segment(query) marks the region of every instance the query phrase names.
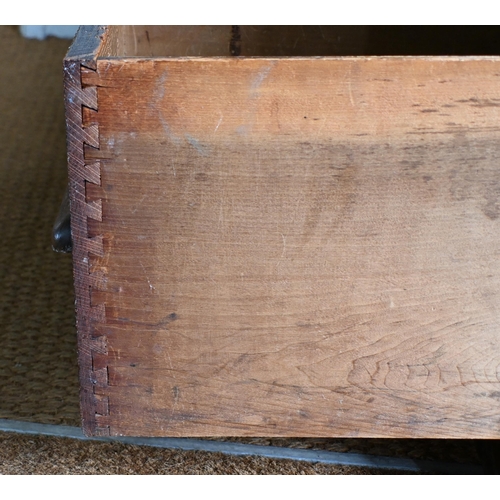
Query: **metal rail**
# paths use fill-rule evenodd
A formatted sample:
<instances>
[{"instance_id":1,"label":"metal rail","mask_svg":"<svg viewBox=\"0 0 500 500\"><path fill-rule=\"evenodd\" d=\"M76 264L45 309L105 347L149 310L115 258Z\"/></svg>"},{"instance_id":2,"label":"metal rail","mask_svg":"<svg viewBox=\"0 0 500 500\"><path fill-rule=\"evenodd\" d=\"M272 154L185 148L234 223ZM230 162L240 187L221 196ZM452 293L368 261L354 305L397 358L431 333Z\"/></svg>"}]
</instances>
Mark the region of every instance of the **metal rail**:
<instances>
[{"instance_id":1,"label":"metal rail","mask_svg":"<svg viewBox=\"0 0 500 500\"><path fill-rule=\"evenodd\" d=\"M89 441L119 442L126 444L189 451L219 452L230 455L243 456L258 456L276 459L287 459L334 465L352 466L438 474L484 474L483 466L471 464L450 463L426 460L416 460L404 458L377 456L364 454L334 452L321 450L301 449L245 444L241 443L187 438L116 437L86 437L80 428L76 427L35 423L4 419L0 419L0 431L61 437Z\"/></svg>"}]
</instances>

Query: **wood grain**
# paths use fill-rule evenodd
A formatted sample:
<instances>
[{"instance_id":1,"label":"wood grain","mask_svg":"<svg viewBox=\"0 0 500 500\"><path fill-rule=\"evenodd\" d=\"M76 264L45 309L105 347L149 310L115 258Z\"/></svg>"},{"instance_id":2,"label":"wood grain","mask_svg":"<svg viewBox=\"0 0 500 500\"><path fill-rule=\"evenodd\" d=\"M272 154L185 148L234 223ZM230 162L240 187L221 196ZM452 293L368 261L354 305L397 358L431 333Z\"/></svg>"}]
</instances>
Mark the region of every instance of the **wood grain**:
<instances>
[{"instance_id":1,"label":"wood grain","mask_svg":"<svg viewBox=\"0 0 500 500\"><path fill-rule=\"evenodd\" d=\"M86 238L96 242L96 251L88 252L90 305L105 312L92 323L92 378L97 391L82 403L93 420L86 433L104 428L114 435L214 436L221 435L494 438L500 434L500 217L498 167L500 156L500 58L198 58L183 59L101 58L96 59L96 72L83 71L83 84L97 87L99 148L85 147L85 163L99 166L100 182L86 183L85 213L89 215ZM83 366L91 359L80 352Z\"/></svg>"},{"instance_id":2,"label":"wood grain","mask_svg":"<svg viewBox=\"0 0 500 500\"><path fill-rule=\"evenodd\" d=\"M366 40L369 30L367 26L137 26L111 26L107 44L102 46L99 55L103 57L184 57L201 56L205 57L238 56L287 56L362 55L366 49Z\"/></svg>"},{"instance_id":3,"label":"wood grain","mask_svg":"<svg viewBox=\"0 0 500 500\"><path fill-rule=\"evenodd\" d=\"M106 352L105 338L95 337L94 322L105 320L103 304L95 305L91 303L91 288L98 289L97 274L91 275L89 264L89 255L103 255L102 239L100 235L93 237L89 235L88 226L89 220L100 220L102 216L100 200L88 200L86 193L87 186L100 186L100 164L97 160L87 161L84 152L86 147L97 151L99 146L99 132L96 118L97 102L97 92L95 86L82 85L82 70L94 74L96 53L105 34L105 27L87 26L79 29L74 43L66 55L63 66L64 70L64 92L66 113L67 149L69 176L69 195L70 201L73 263L76 301L76 316L78 333L80 392L82 415L82 426L87 434L98 435L109 435L109 427L99 426L95 419L96 413L108 414L108 397L99 393L99 385L107 385L107 370L99 372L95 364L98 355Z\"/></svg>"},{"instance_id":4,"label":"wood grain","mask_svg":"<svg viewBox=\"0 0 500 500\"><path fill-rule=\"evenodd\" d=\"M381 56L408 55L500 55L500 32L498 26L438 26L434 25L416 26L303 26L291 25L267 26L250 25L228 26L136 26L110 26L107 31L110 35L104 40L99 53L103 57L191 57L195 56L212 57L231 56L254 57L303 57L365 55Z\"/></svg>"}]
</instances>

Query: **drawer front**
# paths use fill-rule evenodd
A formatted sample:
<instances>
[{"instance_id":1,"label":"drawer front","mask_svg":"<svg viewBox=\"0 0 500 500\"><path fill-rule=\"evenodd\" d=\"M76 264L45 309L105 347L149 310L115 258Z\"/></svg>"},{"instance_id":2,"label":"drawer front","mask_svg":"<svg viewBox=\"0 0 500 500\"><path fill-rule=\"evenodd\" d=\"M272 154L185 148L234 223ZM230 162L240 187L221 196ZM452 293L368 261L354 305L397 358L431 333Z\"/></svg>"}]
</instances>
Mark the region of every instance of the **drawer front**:
<instances>
[{"instance_id":1,"label":"drawer front","mask_svg":"<svg viewBox=\"0 0 500 500\"><path fill-rule=\"evenodd\" d=\"M500 430L500 232L499 178L500 142L500 60L489 58L400 58L194 59L173 60L97 59L95 68L76 67L66 72L80 78L82 134L74 140L83 157L70 170L84 426L87 433L163 436L220 436L498 437Z\"/></svg>"}]
</instances>

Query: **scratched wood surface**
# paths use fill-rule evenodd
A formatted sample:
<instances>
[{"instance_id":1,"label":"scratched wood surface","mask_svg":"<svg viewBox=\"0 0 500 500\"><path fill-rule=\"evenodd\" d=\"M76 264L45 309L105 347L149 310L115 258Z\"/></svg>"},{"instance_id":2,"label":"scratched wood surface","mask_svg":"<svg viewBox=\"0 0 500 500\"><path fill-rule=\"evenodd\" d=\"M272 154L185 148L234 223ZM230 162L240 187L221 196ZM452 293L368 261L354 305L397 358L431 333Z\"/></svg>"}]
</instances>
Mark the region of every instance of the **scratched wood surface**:
<instances>
[{"instance_id":1,"label":"scratched wood surface","mask_svg":"<svg viewBox=\"0 0 500 500\"><path fill-rule=\"evenodd\" d=\"M100 56L95 70L82 68L82 85L97 88L98 113L84 113L83 122L99 125L99 148L85 146L85 163L100 166L100 182L86 183L86 203L103 213L87 220L88 239L102 241L102 249L87 256L91 306L105 312L93 320L91 336L95 343L90 369L96 396L81 403L93 422L85 427L88 433L162 436L197 436L450 437L500 437L500 179L500 58L228 58L143 59Z\"/></svg>"}]
</instances>

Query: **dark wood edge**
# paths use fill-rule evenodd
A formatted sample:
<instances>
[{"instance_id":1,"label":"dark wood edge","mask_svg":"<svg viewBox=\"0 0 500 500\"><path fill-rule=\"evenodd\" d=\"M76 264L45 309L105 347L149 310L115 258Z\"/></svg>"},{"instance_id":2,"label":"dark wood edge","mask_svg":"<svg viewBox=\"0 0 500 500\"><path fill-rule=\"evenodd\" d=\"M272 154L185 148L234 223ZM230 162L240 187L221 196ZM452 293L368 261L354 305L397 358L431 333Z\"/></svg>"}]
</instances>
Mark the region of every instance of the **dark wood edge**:
<instances>
[{"instance_id":1,"label":"dark wood edge","mask_svg":"<svg viewBox=\"0 0 500 500\"><path fill-rule=\"evenodd\" d=\"M65 57L65 61L79 61L83 66L96 69L96 64L95 62L102 44L107 32L107 26L97 25L92 25L88 26L84 25L79 28L71 45Z\"/></svg>"},{"instance_id":2,"label":"dark wood edge","mask_svg":"<svg viewBox=\"0 0 500 500\"><path fill-rule=\"evenodd\" d=\"M105 280L92 272L91 261L92 256L102 256L104 252L102 236L89 236L88 219L102 220L102 200L88 200L86 193L88 184L100 184L100 161L94 158L88 161L85 157L86 148L99 149L99 128L97 121L98 96L96 86L82 86L82 68L96 68L96 56L102 31L99 27L83 27L79 31L63 63L66 118L68 170L69 178L69 194L73 248L73 269L74 275L76 318L78 337L78 350L82 425L84 433L91 436L101 436L110 434L107 418L109 414L108 394L107 339L95 325L105 323L105 305L92 302L92 290L101 289ZM91 125L84 127L83 114L83 107L95 115Z\"/></svg>"}]
</instances>

